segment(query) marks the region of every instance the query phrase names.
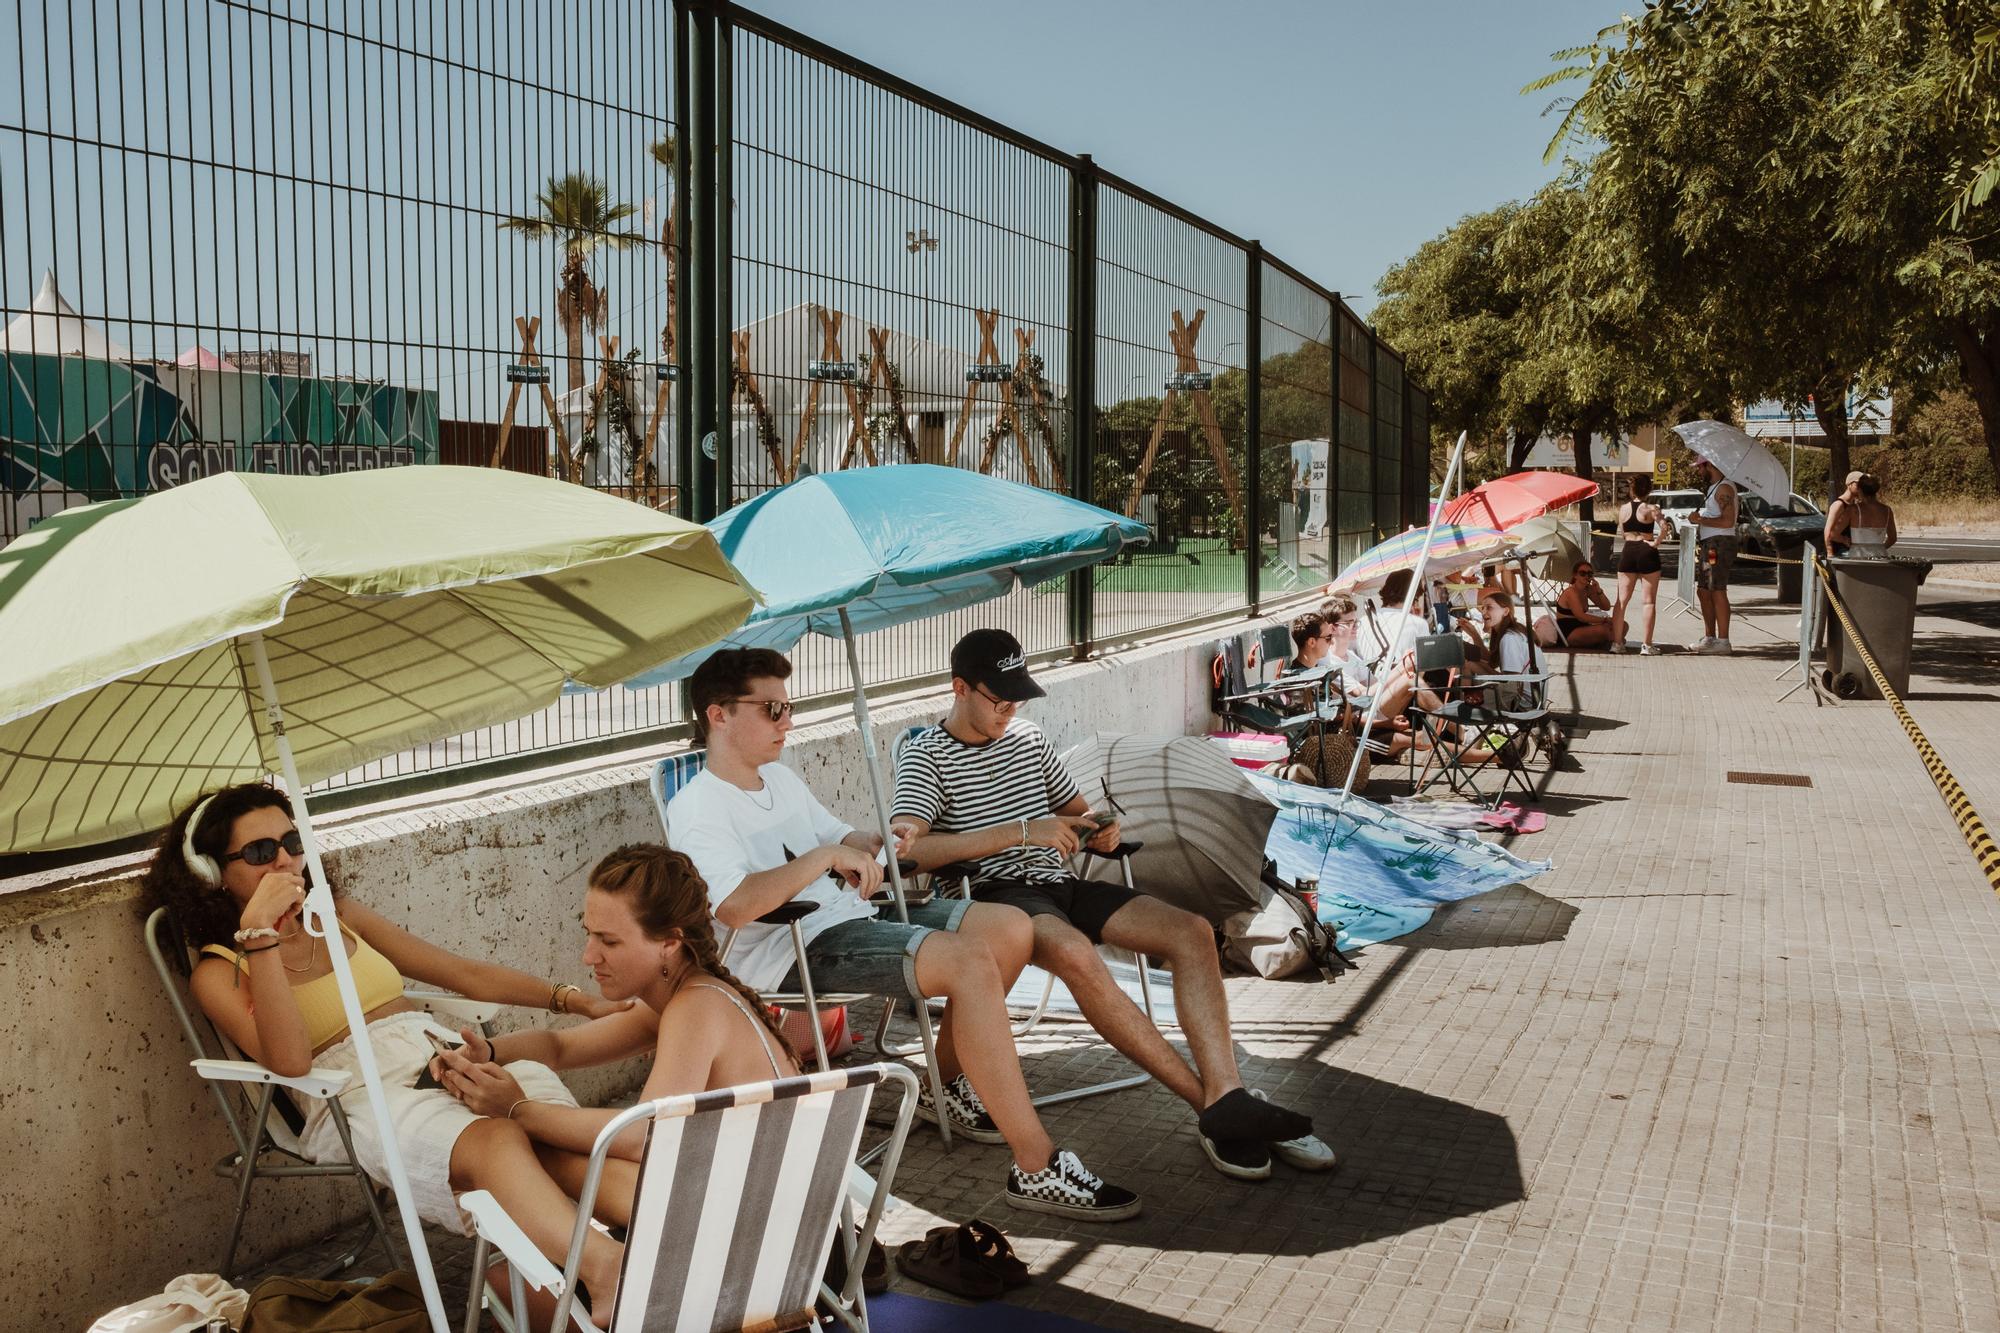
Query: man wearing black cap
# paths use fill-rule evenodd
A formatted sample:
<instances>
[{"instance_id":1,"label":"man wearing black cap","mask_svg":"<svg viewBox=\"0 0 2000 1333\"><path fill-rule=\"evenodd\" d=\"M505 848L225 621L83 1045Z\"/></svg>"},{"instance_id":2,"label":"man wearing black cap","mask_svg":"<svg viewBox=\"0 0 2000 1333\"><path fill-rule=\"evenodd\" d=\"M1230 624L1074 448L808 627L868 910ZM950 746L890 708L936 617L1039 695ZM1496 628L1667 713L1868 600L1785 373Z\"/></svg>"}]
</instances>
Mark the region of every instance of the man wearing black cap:
<instances>
[{"instance_id":1,"label":"man wearing black cap","mask_svg":"<svg viewBox=\"0 0 2000 1333\"><path fill-rule=\"evenodd\" d=\"M1082 847L1108 852L1120 842L1117 822L1094 814L1040 728L1016 715L1019 704L1045 695L1029 675L1022 646L1005 631L984 628L964 636L951 653L953 706L942 724L911 739L898 765L894 811L915 835L910 850L924 868L969 862L975 900L1017 906L1034 921L1033 963L1061 978L1099 1034L1198 1111L1202 1148L1219 1171L1241 1180L1268 1178L1273 1153L1299 1169L1324 1170L1334 1165L1333 1153L1313 1135L1310 1120L1245 1090L1236 1065L1213 931L1204 919L1118 885L1071 875L1066 859ZM1192 1068L1114 981L1095 947L1103 942L1166 960L1172 970L1177 1014L1195 1058Z\"/></svg>"}]
</instances>

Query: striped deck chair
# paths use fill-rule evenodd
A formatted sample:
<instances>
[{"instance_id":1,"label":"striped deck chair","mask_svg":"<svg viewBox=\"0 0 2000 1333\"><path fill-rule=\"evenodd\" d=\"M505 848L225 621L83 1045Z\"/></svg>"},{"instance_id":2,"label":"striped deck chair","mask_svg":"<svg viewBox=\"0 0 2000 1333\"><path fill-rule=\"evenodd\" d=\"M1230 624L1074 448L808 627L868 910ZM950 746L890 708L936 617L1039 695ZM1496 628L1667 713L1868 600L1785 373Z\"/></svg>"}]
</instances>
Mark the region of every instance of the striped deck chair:
<instances>
[{"instance_id":1,"label":"striped deck chair","mask_svg":"<svg viewBox=\"0 0 2000 1333\"><path fill-rule=\"evenodd\" d=\"M536 1249L488 1191L462 1195L460 1205L475 1219L477 1239L471 1272L483 1272L494 1248L507 1260L512 1280L515 1330L527 1333L523 1284L549 1292L557 1299L550 1333L592 1333L592 1318L577 1294L578 1265L610 1145L627 1127L650 1119L621 1272L609 1324L612 1333L714 1333L807 1328L815 1321L815 1303L858 1333L869 1329L859 1256L867 1254L884 1208L914 1111L917 1078L901 1064L876 1064L643 1102L619 1114L598 1135L589 1159L570 1249L560 1270ZM846 1184L876 1084L886 1079L900 1083L903 1095L872 1201L860 1226L855 1228ZM836 1292L821 1280L834 1242L842 1245L847 1259L845 1289ZM467 1333L474 1331L481 1311L475 1299L468 1312Z\"/></svg>"}]
</instances>

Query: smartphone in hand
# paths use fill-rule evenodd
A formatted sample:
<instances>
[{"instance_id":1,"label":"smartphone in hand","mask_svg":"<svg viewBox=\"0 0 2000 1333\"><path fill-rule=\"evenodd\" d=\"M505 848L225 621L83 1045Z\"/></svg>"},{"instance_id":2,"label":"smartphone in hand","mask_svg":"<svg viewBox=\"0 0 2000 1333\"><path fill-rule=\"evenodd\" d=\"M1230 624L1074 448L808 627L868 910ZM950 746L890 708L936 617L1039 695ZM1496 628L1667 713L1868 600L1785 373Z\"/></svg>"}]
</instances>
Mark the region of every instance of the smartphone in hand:
<instances>
[{"instance_id":1,"label":"smartphone in hand","mask_svg":"<svg viewBox=\"0 0 2000 1333\"><path fill-rule=\"evenodd\" d=\"M443 1087L435 1072L436 1060L432 1059L426 1062L418 1077L412 1086L415 1090L439 1089ZM453 1051L459 1049L462 1043L447 1041L428 1029L423 1032L426 1039L437 1052Z\"/></svg>"}]
</instances>

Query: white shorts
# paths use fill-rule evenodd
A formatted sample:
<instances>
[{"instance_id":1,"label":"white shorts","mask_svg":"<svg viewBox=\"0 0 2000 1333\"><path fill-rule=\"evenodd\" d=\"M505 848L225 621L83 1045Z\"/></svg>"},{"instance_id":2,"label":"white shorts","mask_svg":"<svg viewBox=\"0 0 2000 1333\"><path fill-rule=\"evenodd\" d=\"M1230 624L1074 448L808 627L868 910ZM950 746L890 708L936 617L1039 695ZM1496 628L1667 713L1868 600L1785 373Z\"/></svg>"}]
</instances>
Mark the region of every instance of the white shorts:
<instances>
[{"instance_id":1,"label":"white shorts","mask_svg":"<svg viewBox=\"0 0 2000 1333\"><path fill-rule=\"evenodd\" d=\"M384 1084L385 1098L417 1210L426 1222L446 1226L466 1236L474 1233L470 1217L460 1210L450 1183L450 1163L457 1136L480 1118L444 1090L412 1088L435 1051L422 1034L435 1022L422 1012L409 1012L378 1019L366 1028ZM339 1097L345 1109L358 1163L372 1180L389 1183L373 1107L361 1078L358 1056L351 1037L313 1057L314 1068L349 1071L355 1079ZM327 1102L314 1100L300 1138L303 1152L314 1161L340 1160L345 1154ZM517 1061L504 1066L530 1099L576 1107L574 1096L551 1069L537 1062Z\"/></svg>"}]
</instances>

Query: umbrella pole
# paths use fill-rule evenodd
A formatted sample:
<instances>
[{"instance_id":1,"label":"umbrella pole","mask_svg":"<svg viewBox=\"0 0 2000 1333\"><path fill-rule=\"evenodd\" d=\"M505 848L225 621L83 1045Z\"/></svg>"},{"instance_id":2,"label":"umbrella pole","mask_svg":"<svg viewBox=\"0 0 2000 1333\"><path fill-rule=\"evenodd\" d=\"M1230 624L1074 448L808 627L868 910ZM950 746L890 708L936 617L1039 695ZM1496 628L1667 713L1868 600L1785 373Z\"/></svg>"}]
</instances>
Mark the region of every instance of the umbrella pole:
<instances>
[{"instance_id":1,"label":"umbrella pole","mask_svg":"<svg viewBox=\"0 0 2000 1333\"><path fill-rule=\"evenodd\" d=\"M386 1165L416 1273L434 1333L450 1333L450 1328L386 1102L383 1085L345 948L341 944L332 894L287 734L262 632L247 635L267 718L277 746L282 776L293 803L311 879L303 914L305 927L329 941L328 952L369 1101L375 1115Z\"/></svg>"},{"instance_id":2,"label":"umbrella pole","mask_svg":"<svg viewBox=\"0 0 2000 1333\"><path fill-rule=\"evenodd\" d=\"M1348 773L1341 792L1343 806L1351 796L1361 760L1366 752L1366 741L1377 715L1380 696L1379 689L1370 699L1356 742ZM1401 610L1406 617L1423 582L1429 552L1435 537L1442 506L1432 511L1424 539ZM1467 437L1463 430L1458 439L1440 491L1453 485L1460 476Z\"/></svg>"},{"instance_id":3,"label":"umbrella pole","mask_svg":"<svg viewBox=\"0 0 2000 1333\"><path fill-rule=\"evenodd\" d=\"M890 820L890 812L879 763L879 756L858 658L855 635L847 607L837 609L853 688L853 708L862 747L877 820L877 831L883 842L887 874L899 920L908 924L908 912ZM935 1038L926 1002L913 1004L935 1105L943 1107L941 1080L935 1052ZM951 1148L950 1128L941 1112L938 1127L947 1151Z\"/></svg>"}]
</instances>

